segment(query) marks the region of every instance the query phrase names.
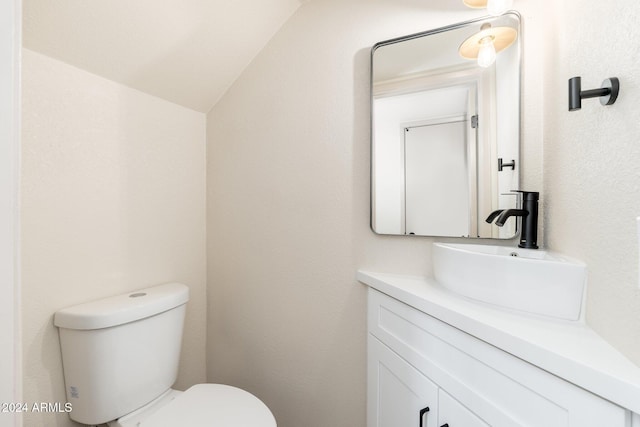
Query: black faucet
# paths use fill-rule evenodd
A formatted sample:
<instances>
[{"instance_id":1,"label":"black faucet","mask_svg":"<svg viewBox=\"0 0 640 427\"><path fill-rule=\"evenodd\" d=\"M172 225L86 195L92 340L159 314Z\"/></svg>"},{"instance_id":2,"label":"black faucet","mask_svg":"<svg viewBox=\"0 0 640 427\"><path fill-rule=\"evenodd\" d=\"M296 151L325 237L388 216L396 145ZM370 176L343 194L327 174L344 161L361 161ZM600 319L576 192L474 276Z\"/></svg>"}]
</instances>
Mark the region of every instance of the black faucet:
<instances>
[{"instance_id":1,"label":"black faucet","mask_svg":"<svg viewBox=\"0 0 640 427\"><path fill-rule=\"evenodd\" d=\"M502 227L510 216L517 216L522 217L522 228L520 236L520 243L517 245L521 248L538 249L537 242L538 208L539 192L532 192L513 190L522 194L522 209L514 209L498 210L494 211L487 217L486 222L490 223L495 219L495 225Z\"/></svg>"}]
</instances>

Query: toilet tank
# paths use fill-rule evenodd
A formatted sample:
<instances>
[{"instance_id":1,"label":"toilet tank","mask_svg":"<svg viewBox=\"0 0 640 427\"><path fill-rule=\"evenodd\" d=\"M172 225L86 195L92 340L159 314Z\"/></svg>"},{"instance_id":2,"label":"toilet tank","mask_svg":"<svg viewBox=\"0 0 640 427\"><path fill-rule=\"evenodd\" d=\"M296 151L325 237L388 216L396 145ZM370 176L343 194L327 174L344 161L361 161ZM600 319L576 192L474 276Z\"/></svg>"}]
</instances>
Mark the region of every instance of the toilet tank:
<instances>
[{"instance_id":1,"label":"toilet tank","mask_svg":"<svg viewBox=\"0 0 640 427\"><path fill-rule=\"evenodd\" d=\"M84 424L97 425L116 419L145 405L170 388L176 380L179 361L186 304L189 298L189 291L186 285L178 283L169 283L64 309L55 313L54 322L59 331L67 400L72 406L71 419Z\"/></svg>"}]
</instances>

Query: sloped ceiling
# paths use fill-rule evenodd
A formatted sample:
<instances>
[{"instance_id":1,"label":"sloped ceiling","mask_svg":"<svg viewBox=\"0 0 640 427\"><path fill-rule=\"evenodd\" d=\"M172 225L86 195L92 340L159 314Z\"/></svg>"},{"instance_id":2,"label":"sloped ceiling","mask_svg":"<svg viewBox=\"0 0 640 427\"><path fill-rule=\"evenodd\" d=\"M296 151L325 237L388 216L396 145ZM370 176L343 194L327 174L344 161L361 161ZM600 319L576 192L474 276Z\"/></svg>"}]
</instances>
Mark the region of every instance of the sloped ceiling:
<instances>
[{"instance_id":1,"label":"sloped ceiling","mask_svg":"<svg viewBox=\"0 0 640 427\"><path fill-rule=\"evenodd\" d=\"M136 89L201 112L208 112L274 34L305 0L45 0L23 0L23 44L27 48Z\"/></svg>"}]
</instances>

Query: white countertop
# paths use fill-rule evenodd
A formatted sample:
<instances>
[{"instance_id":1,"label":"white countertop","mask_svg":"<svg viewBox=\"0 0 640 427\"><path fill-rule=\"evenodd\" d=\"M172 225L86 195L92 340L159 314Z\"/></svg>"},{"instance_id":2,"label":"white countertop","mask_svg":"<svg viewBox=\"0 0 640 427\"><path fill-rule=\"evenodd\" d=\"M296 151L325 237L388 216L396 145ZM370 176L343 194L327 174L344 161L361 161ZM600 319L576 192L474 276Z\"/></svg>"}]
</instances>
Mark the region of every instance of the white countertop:
<instances>
[{"instance_id":1,"label":"white countertop","mask_svg":"<svg viewBox=\"0 0 640 427\"><path fill-rule=\"evenodd\" d=\"M584 323L555 320L509 311L459 296L443 288L430 278L359 271L357 277L359 281L440 320L589 391L640 415L640 368L615 349Z\"/></svg>"}]
</instances>

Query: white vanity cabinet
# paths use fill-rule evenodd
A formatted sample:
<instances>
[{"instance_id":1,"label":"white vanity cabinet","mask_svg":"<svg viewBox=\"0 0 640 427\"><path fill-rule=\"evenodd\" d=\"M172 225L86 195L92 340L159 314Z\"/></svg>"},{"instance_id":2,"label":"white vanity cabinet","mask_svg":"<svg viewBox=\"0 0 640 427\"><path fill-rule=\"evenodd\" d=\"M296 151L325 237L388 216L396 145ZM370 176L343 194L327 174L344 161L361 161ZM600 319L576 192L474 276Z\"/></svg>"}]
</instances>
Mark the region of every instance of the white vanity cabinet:
<instances>
[{"instance_id":1,"label":"white vanity cabinet","mask_svg":"<svg viewBox=\"0 0 640 427\"><path fill-rule=\"evenodd\" d=\"M370 287L368 293L368 427L440 427L447 424L451 427L513 427L517 426L540 427L631 427L632 417L629 411L454 327Z\"/></svg>"}]
</instances>

